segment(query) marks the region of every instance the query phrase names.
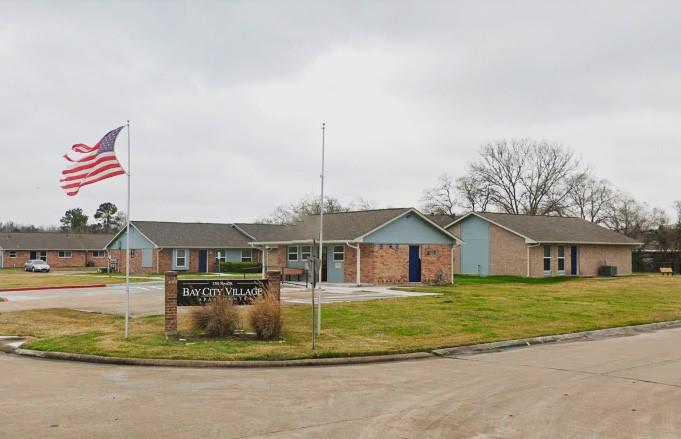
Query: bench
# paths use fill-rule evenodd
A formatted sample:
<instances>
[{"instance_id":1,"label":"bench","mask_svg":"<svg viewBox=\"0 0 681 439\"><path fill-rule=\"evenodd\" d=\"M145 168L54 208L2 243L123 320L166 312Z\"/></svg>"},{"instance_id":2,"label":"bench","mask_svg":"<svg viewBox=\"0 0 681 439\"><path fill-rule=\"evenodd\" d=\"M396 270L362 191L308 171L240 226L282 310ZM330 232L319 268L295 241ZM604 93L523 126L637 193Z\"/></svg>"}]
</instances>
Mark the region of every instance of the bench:
<instances>
[{"instance_id":1,"label":"bench","mask_svg":"<svg viewBox=\"0 0 681 439\"><path fill-rule=\"evenodd\" d=\"M660 273L663 275L668 275L673 276L674 273L672 268L668 267L660 267Z\"/></svg>"},{"instance_id":2,"label":"bench","mask_svg":"<svg viewBox=\"0 0 681 439\"><path fill-rule=\"evenodd\" d=\"M300 280L300 276L304 275L305 270L301 268L298 268L284 267L282 272L282 276L284 277L289 276L297 276L298 280Z\"/></svg>"}]
</instances>

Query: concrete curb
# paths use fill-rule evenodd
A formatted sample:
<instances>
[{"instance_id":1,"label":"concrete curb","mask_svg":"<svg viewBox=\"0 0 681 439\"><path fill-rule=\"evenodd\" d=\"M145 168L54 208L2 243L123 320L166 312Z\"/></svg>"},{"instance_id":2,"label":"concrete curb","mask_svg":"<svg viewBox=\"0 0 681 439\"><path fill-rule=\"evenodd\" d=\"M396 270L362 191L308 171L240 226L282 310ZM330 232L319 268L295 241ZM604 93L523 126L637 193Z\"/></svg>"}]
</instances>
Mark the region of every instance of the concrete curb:
<instances>
[{"instance_id":1,"label":"concrete curb","mask_svg":"<svg viewBox=\"0 0 681 439\"><path fill-rule=\"evenodd\" d=\"M27 291L51 290L60 289L72 289L89 288L93 288L106 287L106 284L93 284L91 285L87 285L65 286L56 286L34 287L8 288L4 288L0 289L0 292Z\"/></svg>"},{"instance_id":2,"label":"concrete curb","mask_svg":"<svg viewBox=\"0 0 681 439\"><path fill-rule=\"evenodd\" d=\"M676 320L672 321L662 322L648 324L634 325L581 332L537 337L496 342L439 349L431 351L434 355L446 357L451 357L472 355L491 352L496 352L516 348L527 347L535 345L556 343L563 342L596 340L609 337L615 337L630 336L662 329L669 329L681 327L681 320Z\"/></svg>"},{"instance_id":3,"label":"concrete curb","mask_svg":"<svg viewBox=\"0 0 681 439\"><path fill-rule=\"evenodd\" d=\"M314 366L350 365L434 358L433 354L426 352L386 355L349 357L319 358L291 360L252 361L202 360L157 359L111 357L95 355L40 351L25 349L6 345L0 347L0 351L37 358L107 364L142 366L203 368L268 368Z\"/></svg>"},{"instance_id":4,"label":"concrete curb","mask_svg":"<svg viewBox=\"0 0 681 439\"><path fill-rule=\"evenodd\" d=\"M156 359L113 357L94 355L30 350L21 348L24 339L16 336L0 336L0 352L46 359L122 365L168 367L211 368L269 368L348 365L400 361L441 357L454 357L501 351L510 349L537 345L563 342L597 340L603 338L629 336L664 329L681 328L681 320L637 325L530 338L438 349L428 352L368 356L321 358L286 360L233 361L225 360L202 360Z\"/></svg>"}]
</instances>

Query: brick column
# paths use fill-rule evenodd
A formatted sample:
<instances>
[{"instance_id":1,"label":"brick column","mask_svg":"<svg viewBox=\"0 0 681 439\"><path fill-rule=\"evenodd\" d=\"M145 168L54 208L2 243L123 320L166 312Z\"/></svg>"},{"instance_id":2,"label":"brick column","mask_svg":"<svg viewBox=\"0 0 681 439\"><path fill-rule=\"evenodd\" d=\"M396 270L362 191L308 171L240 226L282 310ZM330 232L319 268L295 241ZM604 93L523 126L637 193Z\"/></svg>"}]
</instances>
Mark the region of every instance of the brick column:
<instances>
[{"instance_id":1,"label":"brick column","mask_svg":"<svg viewBox=\"0 0 681 439\"><path fill-rule=\"evenodd\" d=\"M165 314L165 336L173 336L177 334L177 272L171 271L167 271L165 274L165 308L164 306Z\"/></svg>"},{"instance_id":2,"label":"brick column","mask_svg":"<svg viewBox=\"0 0 681 439\"><path fill-rule=\"evenodd\" d=\"M269 294L274 295L279 302L280 300L281 278L281 272L277 271L267 271L267 278L269 282Z\"/></svg>"}]
</instances>

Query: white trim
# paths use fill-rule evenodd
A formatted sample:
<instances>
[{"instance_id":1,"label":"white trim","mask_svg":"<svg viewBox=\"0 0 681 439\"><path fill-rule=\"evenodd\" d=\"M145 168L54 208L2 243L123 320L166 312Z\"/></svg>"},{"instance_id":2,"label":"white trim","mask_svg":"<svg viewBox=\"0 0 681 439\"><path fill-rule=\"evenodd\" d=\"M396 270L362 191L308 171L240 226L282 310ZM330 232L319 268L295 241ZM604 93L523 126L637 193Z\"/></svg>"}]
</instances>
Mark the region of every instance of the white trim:
<instances>
[{"instance_id":1,"label":"white trim","mask_svg":"<svg viewBox=\"0 0 681 439\"><path fill-rule=\"evenodd\" d=\"M58 250L57 253L58 258L61 259L70 259L74 256L73 255L71 250ZM64 256L60 256L60 253L64 253ZM69 255L67 257L66 255L67 251Z\"/></svg>"},{"instance_id":2,"label":"white trim","mask_svg":"<svg viewBox=\"0 0 681 439\"><path fill-rule=\"evenodd\" d=\"M557 272L564 275L566 270L565 269L566 265L565 260L565 245L558 245L557 248L557 253L556 257L557 261ZM563 264L563 268L561 271L560 266L561 258L562 260ZM560 251L561 247L563 250L563 256L561 257L560 255Z\"/></svg>"},{"instance_id":3,"label":"white trim","mask_svg":"<svg viewBox=\"0 0 681 439\"><path fill-rule=\"evenodd\" d=\"M231 226L236 229L240 232L245 235L251 239L255 240L258 239L254 236L245 231L245 230L236 224L232 223L231 222Z\"/></svg>"},{"instance_id":4,"label":"white trim","mask_svg":"<svg viewBox=\"0 0 681 439\"><path fill-rule=\"evenodd\" d=\"M286 249L286 262L296 262L300 261L300 250L298 245L288 245ZM293 248L295 248L296 252L295 254L296 258L295 259L291 259L292 254L289 250Z\"/></svg>"}]
</instances>

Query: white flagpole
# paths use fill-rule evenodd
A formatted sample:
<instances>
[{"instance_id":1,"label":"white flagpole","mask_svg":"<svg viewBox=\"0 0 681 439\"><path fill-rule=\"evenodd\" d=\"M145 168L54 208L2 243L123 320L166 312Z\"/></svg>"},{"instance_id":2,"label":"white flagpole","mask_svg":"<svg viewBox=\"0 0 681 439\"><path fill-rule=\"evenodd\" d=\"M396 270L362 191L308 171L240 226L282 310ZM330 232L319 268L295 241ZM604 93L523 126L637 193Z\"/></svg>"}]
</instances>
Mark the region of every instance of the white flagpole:
<instances>
[{"instance_id":1,"label":"white flagpole","mask_svg":"<svg viewBox=\"0 0 681 439\"><path fill-rule=\"evenodd\" d=\"M325 145L325 122L322 125L322 150L321 173L320 177L321 179L320 215L319 253L319 275L318 280L320 283L318 290L317 314L317 334L320 334L321 330L321 297L322 293L321 290L322 268L323 263L322 259L323 255L323 230L324 200L324 179Z\"/></svg>"},{"instance_id":2,"label":"white flagpole","mask_svg":"<svg viewBox=\"0 0 681 439\"><path fill-rule=\"evenodd\" d=\"M130 122L128 119L127 124L127 137L128 143L127 147L128 157L127 182L127 211L126 234L126 297L125 320L125 338L129 338L129 324L130 302L130 278L129 280L130 272L130 220L131 216L130 211L130 195L131 187L130 189L131 169L130 146Z\"/></svg>"}]
</instances>

